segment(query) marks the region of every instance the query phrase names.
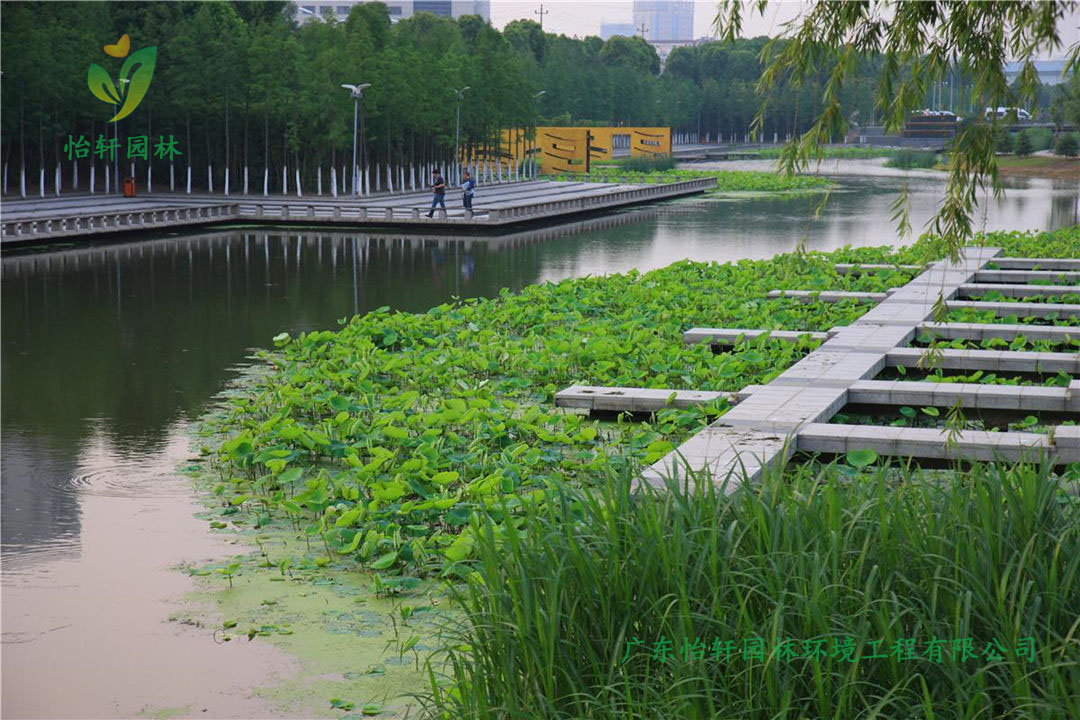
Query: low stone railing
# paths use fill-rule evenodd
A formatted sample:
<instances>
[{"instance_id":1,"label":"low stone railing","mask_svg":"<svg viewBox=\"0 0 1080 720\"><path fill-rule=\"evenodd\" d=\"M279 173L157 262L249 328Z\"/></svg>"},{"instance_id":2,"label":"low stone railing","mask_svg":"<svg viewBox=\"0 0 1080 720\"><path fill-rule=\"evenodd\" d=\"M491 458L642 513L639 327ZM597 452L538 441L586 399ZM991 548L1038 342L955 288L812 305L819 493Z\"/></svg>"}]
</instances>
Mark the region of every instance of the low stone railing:
<instances>
[{"instance_id":1,"label":"low stone railing","mask_svg":"<svg viewBox=\"0 0 1080 720\"><path fill-rule=\"evenodd\" d=\"M50 218L39 218L0 222L0 242L21 242L82 235L100 234L153 228L183 226L228 220L239 217L238 206L234 204L218 204L212 205L89 213Z\"/></svg>"}]
</instances>

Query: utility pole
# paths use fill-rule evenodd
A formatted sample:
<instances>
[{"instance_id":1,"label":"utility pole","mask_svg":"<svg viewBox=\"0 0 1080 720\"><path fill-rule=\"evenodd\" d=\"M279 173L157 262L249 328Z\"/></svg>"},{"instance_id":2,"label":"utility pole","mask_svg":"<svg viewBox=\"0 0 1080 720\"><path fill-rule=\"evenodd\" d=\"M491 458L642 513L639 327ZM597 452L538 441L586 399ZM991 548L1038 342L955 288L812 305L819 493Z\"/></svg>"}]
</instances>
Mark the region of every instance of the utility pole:
<instances>
[{"instance_id":1,"label":"utility pole","mask_svg":"<svg viewBox=\"0 0 1080 720\"><path fill-rule=\"evenodd\" d=\"M545 11L542 2L539 10L534 11L534 14L540 16L540 27L543 31L543 21L544 15L549 14L551 11Z\"/></svg>"},{"instance_id":2,"label":"utility pole","mask_svg":"<svg viewBox=\"0 0 1080 720\"><path fill-rule=\"evenodd\" d=\"M643 21L638 29L640 33L640 35L644 40L646 34L649 30Z\"/></svg>"}]
</instances>

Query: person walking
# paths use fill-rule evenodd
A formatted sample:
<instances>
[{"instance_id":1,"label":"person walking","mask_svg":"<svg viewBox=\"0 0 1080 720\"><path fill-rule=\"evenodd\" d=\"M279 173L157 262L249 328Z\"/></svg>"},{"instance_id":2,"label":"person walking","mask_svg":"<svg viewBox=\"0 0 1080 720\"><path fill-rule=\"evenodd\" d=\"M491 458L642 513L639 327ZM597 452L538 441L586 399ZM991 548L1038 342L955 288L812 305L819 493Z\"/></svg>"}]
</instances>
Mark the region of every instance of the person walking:
<instances>
[{"instance_id":1,"label":"person walking","mask_svg":"<svg viewBox=\"0 0 1080 720\"><path fill-rule=\"evenodd\" d=\"M463 194L462 199L464 207L467 211L472 211L472 202L475 191L475 182L471 177L470 173L467 169L464 173L464 177L462 183L462 190Z\"/></svg>"},{"instance_id":2,"label":"person walking","mask_svg":"<svg viewBox=\"0 0 1080 720\"><path fill-rule=\"evenodd\" d=\"M439 169L434 169L433 174L432 189L433 197L430 209L427 217L431 219L437 206L441 206L444 211L446 210L445 199L445 191L446 187L444 178L440 174Z\"/></svg>"}]
</instances>

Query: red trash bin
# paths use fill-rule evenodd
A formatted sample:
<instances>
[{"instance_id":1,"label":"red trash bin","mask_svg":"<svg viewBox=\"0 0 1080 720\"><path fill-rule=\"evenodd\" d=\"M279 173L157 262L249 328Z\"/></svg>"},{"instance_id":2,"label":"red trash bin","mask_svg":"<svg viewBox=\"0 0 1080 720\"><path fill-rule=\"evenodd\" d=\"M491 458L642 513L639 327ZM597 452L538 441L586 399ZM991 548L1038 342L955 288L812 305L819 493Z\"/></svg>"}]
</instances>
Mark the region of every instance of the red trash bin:
<instances>
[{"instance_id":1,"label":"red trash bin","mask_svg":"<svg viewBox=\"0 0 1080 720\"><path fill-rule=\"evenodd\" d=\"M131 177L125 177L123 185L123 195L126 197L136 197L136 185L135 178Z\"/></svg>"}]
</instances>

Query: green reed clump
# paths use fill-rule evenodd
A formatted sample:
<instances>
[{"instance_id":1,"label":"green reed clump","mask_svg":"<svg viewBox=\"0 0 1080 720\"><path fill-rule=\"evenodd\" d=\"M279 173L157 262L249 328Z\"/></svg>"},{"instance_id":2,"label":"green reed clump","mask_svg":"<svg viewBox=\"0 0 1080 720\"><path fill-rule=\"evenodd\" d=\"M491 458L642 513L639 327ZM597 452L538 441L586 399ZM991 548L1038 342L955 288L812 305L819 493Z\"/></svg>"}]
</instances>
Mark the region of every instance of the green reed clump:
<instances>
[{"instance_id":1,"label":"green reed clump","mask_svg":"<svg viewBox=\"0 0 1080 720\"><path fill-rule=\"evenodd\" d=\"M895 152L885 163L885 166L894 168L909 169L929 169L934 167L941 162L939 154L931 151L923 151L903 149Z\"/></svg>"},{"instance_id":2,"label":"green reed clump","mask_svg":"<svg viewBox=\"0 0 1080 720\"><path fill-rule=\"evenodd\" d=\"M708 483L632 495L627 479L609 480L593 491L565 488L516 524L476 523L476 573L458 595L466 616L446 643L447 677L433 677L428 706L438 717L587 718L1080 718L1080 506L1077 499L1078 467L1066 479L1045 466L984 464L967 471L942 473L885 467L865 471L809 464L774 473L752 491L738 490L727 497Z\"/></svg>"}]
</instances>

